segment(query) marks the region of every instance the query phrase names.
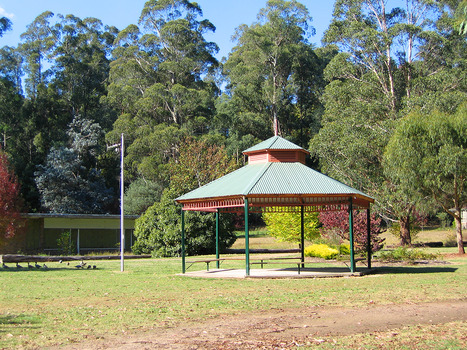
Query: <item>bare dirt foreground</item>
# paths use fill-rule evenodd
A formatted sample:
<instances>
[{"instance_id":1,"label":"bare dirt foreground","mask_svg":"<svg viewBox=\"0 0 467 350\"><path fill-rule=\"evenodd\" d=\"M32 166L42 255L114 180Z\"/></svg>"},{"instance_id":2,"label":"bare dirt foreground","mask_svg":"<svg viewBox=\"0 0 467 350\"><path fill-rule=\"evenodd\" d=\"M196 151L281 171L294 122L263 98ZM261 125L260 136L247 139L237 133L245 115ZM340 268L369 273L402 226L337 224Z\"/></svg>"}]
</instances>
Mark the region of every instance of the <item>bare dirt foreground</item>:
<instances>
[{"instance_id":1,"label":"bare dirt foreground","mask_svg":"<svg viewBox=\"0 0 467 350\"><path fill-rule=\"evenodd\" d=\"M307 344L319 342L320 337L330 337L392 330L411 325L431 325L442 324L454 321L467 321L467 299L446 302L414 304L380 305L369 305L363 308L316 307L301 309L291 309L273 310L257 314L247 314L222 317L193 324L184 324L176 328L160 329L145 333L119 337L111 337L90 342L68 345L51 349L216 349L287 349Z\"/></svg>"}]
</instances>

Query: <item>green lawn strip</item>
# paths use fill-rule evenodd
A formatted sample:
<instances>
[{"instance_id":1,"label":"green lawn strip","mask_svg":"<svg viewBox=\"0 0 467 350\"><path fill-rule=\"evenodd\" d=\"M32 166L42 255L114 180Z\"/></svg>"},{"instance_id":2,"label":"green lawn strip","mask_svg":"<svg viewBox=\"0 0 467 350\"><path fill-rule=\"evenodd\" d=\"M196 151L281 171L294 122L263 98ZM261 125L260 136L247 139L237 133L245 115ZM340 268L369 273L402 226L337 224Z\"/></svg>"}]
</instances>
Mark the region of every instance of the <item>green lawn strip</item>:
<instances>
[{"instance_id":1,"label":"green lawn strip","mask_svg":"<svg viewBox=\"0 0 467 350\"><path fill-rule=\"evenodd\" d=\"M0 293L0 348L26 347L30 348L62 343L77 342L131 332L137 332L220 316L274 309L322 306L356 307L368 304L385 304L411 302L424 302L462 298L465 294L465 282L467 275L467 261L461 259L454 265L382 267L379 274L362 278L275 280L245 280L189 278L175 275L181 271L180 259L150 259L146 260L127 260L124 273L119 271L120 261L96 261L91 263L98 265L98 270L80 270L51 262L49 270L0 270L4 293ZM229 266L243 268L244 261L229 261ZM196 269L205 269L202 263Z\"/></svg>"}]
</instances>

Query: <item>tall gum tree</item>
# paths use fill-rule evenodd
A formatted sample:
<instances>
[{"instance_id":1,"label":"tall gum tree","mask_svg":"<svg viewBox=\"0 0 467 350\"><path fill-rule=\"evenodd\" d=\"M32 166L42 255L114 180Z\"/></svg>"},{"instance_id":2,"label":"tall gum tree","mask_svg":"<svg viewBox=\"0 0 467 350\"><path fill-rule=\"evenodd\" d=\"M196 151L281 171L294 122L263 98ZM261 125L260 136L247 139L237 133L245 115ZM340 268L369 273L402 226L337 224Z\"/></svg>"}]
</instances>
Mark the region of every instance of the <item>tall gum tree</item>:
<instances>
[{"instance_id":1,"label":"tall gum tree","mask_svg":"<svg viewBox=\"0 0 467 350\"><path fill-rule=\"evenodd\" d=\"M427 36L423 44L419 49L418 53L420 60L415 62L411 66L415 76L411 89L411 95L406 104L404 114L419 110L427 113L433 110L438 110L445 113L454 114L458 108L467 98L467 33L459 33L456 21L456 1L443 1L442 11L435 22L435 32Z\"/></svg>"},{"instance_id":2,"label":"tall gum tree","mask_svg":"<svg viewBox=\"0 0 467 350\"><path fill-rule=\"evenodd\" d=\"M140 27L132 25L121 31L116 40L117 46L113 52L115 60L111 63L109 93L106 101L118 110L119 116L107 138L111 142L117 140L121 132L125 132L128 144L126 162L131 170L130 177L142 175L149 180L158 180L160 169L176 153L182 135L190 134L195 135L207 133L214 114L214 102L218 91L216 86L203 78L219 64L213 55L218 51L217 45L205 40L204 34L216 29L210 21L202 18L202 11L197 3L184 0L152 0L146 2L139 20Z\"/></svg>"},{"instance_id":3,"label":"tall gum tree","mask_svg":"<svg viewBox=\"0 0 467 350\"><path fill-rule=\"evenodd\" d=\"M154 99L159 97L163 109L169 113L170 121L179 125L188 122L190 118L195 117L197 112L185 102L201 99L203 92L208 88L201 77L218 64L213 55L218 51L217 45L206 41L203 35L207 32L216 30L214 26L208 19L198 20L203 14L201 9L197 3L184 0L151 0L146 3L142 11L139 22L148 32L145 37L146 42L155 49L155 53L159 59L158 72L158 83L150 89Z\"/></svg>"},{"instance_id":4,"label":"tall gum tree","mask_svg":"<svg viewBox=\"0 0 467 350\"><path fill-rule=\"evenodd\" d=\"M54 51L55 72L52 82L53 89L60 91L60 99L65 106L69 118L68 122L78 115L98 122L102 125L107 124L107 128L112 125L104 119L108 116L99 99L107 94L107 83L110 67L110 53L117 31L115 27L104 27L101 21L95 18L88 18L82 19L72 15L58 15L61 38Z\"/></svg>"},{"instance_id":5,"label":"tall gum tree","mask_svg":"<svg viewBox=\"0 0 467 350\"><path fill-rule=\"evenodd\" d=\"M14 84L17 94L22 94L22 81L23 69L22 65L23 61L20 53L13 47L5 46L0 49L0 76L10 81Z\"/></svg>"},{"instance_id":6,"label":"tall gum tree","mask_svg":"<svg viewBox=\"0 0 467 350\"><path fill-rule=\"evenodd\" d=\"M271 135L278 120L279 124L278 134L291 135L293 130L312 124L315 116L314 109L319 104L318 99L320 92L321 66L319 58L307 40L315 32L311 24L312 18L304 5L296 1L270 0L257 16L257 22L250 25L243 24L237 28L234 37L236 45L232 50L224 66L224 73L228 78L227 92L230 97L227 101L232 118L231 132L238 132L244 135L250 134L263 139Z\"/></svg>"},{"instance_id":7,"label":"tall gum tree","mask_svg":"<svg viewBox=\"0 0 467 350\"><path fill-rule=\"evenodd\" d=\"M58 41L60 33L56 25L51 25L50 21L55 15L50 11L46 11L35 18L34 21L27 26L27 30L21 34L21 38L24 42L19 47L26 63L25 68L27 75L25 82L27 96L33 99L37 97L37 91L40 85L45 83L48 73L44 65L51 57L54 48Z\"/></svg>"},{"instance_id":8,"label":"tall gum tree","mask_svg":"<svg viewBox=\"0 0 467 350\"><path fill-rule=\"evenodd\" d=\"M376 197L378 211L386 220L399 222L400 226L401 245L411 245L409 226L414 209L414 202L401 200L400 192L395 185L388 182L384 174L382 164L384 150L411 92L413 76L412 67L421 47L428 51L427 39L432 36L433 23L431 20L437 9L433 2L421 0L400 1L392 3L396 7L388 7L388 2L383 0L374 1L364 0L338 0L335 4L333 19L324 37L324 42L337 47L341 52L334 57L325 69L325 76L330 81L322 98L325 106L322 129L309 145L319 160L324 171Z\"/></svg>"}]
</instances>

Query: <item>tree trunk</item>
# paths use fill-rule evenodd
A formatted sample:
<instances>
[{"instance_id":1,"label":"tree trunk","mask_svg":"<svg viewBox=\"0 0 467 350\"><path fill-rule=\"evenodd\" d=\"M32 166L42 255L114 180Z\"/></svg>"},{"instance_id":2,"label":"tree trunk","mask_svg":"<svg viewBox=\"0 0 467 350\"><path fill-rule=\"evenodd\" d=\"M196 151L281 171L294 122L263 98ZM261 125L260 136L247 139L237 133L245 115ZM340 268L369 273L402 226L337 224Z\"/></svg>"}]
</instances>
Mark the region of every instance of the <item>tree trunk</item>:
<instances>
[{"instance_id":1,"label":"tree trunk","mask_svg":"<svg viewBox=\"0 0 467 350\"><path fill-rule=\"evenodd\" d=\"M410 225L410 215L403 217L399 220L400 226L400 233L401 245L404 246L411 246Z\"/></svg>"},{"instance_id":2,"label":"tree trunk","mask_svg":"<svg viewBox=\"0 0 467 350\"><path fill-rule=\"evenodd\" d=\"M461 215L455 217L456 227L456 236L458 249L458 253L461 254L465 254L465 252L463 240L462 230Z\"/></svg>"}]
</instances>

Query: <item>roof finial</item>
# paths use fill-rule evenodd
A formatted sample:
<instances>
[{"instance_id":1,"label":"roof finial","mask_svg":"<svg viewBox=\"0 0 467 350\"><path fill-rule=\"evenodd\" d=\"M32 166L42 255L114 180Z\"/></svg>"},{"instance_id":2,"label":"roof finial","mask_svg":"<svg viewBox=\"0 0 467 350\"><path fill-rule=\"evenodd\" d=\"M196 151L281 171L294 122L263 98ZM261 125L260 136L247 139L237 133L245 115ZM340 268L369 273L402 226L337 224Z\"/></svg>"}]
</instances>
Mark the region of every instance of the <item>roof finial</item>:
<instances>
[{"instance_id":1,"label":"roof finial","mask_svg":"<svg viewBox=\"0 0 467 350\"><path fill-rule=\"evenodd\" d=\"M279 130L278 120L276 116L274 116L274 126L273 124L274 130L274 136L278 136Z\"/></svg>"}]
</instances>

